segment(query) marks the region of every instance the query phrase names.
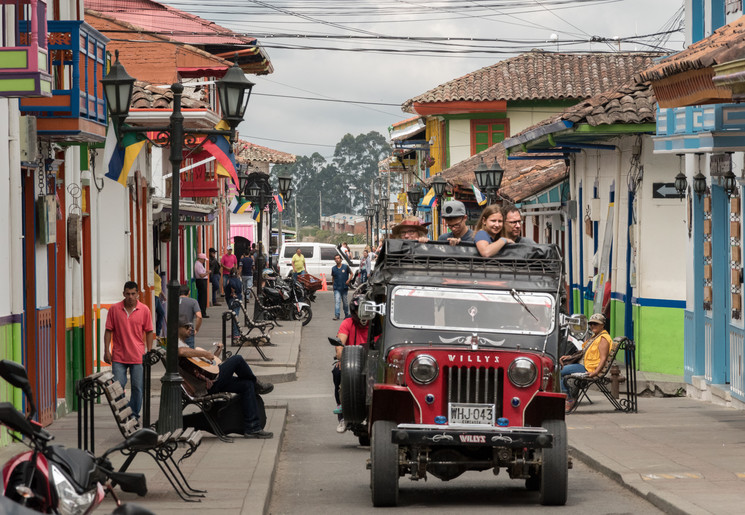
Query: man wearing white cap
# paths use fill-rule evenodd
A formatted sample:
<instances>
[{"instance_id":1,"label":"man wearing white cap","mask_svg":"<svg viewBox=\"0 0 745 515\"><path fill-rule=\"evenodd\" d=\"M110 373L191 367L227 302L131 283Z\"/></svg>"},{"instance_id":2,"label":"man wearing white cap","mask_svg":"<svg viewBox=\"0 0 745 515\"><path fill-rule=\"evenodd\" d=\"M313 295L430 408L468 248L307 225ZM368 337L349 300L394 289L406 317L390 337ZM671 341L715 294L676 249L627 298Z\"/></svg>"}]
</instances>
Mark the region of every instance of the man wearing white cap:
<instances>
[{"instance_id":1,"label":"man wearing white cap","mask_svg":"<svg viewBox=\"0 0 745 515\"><path fill-rule=\"evenodd\" d=\"M194 265L194 276L197 292L198 301L202 314L203 318L209 318L206 311L207 305L207 294L209 276L206 265L207 257L205 253L199 253Z\"/></svg>"},{"instance_id":2,"label":"man wearing white cap","mask_svg":"<svg viewBox=\"0 0 745 515\"><path fill-rule=\"evenodd\" d=\"M223 255L220 261L221 265L222 276L223 282L223 290L227 285L228 281L230 277L231 271L235 271L237 274L237 257L233 253L233 245L229 244L227 248L227 253Z\"/></svg>"},{"instance_id":3,"label":"man wearing white cap","mask_svg":"<svg viewBox=\"0 0 745 515\"><path fill-rule=\"evenodd\" d=\"M456 245L461 242L474 242L474 232L466 226L467 214L465 206L462 202L455 200L444 202L442 212L442 218L450 231L440 236L437 240L443 242L447 241L452 245Z\"/></svg>"}]
</instances>

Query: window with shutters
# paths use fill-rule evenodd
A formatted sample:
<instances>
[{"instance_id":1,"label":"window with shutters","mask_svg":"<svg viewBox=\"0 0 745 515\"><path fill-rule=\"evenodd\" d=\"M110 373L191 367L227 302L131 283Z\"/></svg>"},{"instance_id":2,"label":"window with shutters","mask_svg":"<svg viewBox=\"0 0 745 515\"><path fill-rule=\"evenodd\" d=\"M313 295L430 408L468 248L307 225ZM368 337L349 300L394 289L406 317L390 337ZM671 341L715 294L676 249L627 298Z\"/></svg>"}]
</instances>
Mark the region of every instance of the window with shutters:
<instances>
[{"instance_id":1,"label":"window with shutters","mask_svg":"<svg viewBox=\"0 0 745 515\"><path fill-rule=\"evenodd\" d=\"M497 143L501 142L509 136L509 119L485 119L481 120L471 120L471 155L474 155Z\"/></svg>"}]
</instances>

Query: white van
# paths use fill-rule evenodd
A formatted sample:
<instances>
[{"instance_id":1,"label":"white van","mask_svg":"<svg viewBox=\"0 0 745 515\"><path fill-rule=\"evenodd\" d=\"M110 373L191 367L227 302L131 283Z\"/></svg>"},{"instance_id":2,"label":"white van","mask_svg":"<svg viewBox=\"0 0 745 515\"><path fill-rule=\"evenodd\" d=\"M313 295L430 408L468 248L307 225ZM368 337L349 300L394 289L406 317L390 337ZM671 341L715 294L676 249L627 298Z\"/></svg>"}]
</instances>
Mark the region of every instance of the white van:
<instances>
[{"instance_id":1,"label":"white van","mask_svg":"<svg viewBox=\"0 0 745 515\"><path fill-rule=\"evenodd\" d=\"M307 272L312 275L320 278L320 274L325 274L327 283L332 282L331 273L331 268L336 265L335 260L336 255L342 256L343 261L350 266L352 273L356 272L359 265L359 260L349 260L337 246L333 244L313 242L286 242L281 249L279 256L279 270L280 276L285 277L292 272L292 258L299 247L305 259Z\"/></svg>"}]
</instances>

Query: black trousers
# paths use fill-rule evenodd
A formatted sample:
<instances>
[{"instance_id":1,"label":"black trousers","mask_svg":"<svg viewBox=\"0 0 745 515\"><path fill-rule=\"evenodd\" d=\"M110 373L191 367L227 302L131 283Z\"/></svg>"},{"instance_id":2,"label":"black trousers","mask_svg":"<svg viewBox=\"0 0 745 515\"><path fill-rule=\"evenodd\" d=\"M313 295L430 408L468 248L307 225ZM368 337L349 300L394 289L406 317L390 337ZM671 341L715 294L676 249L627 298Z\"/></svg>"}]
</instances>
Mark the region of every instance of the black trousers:
<instances>
[{"instance_id":1,"label":"black trousers","mask_svg":"<svg viewBox=\"0 0 745 515\"><path fill-rule=\"evenodd\" d=\"M208 278L202 279L195 279L195 281L197 292L197 298L202 314L206 314L208 293Z\"/></svg>"}]
</instances>

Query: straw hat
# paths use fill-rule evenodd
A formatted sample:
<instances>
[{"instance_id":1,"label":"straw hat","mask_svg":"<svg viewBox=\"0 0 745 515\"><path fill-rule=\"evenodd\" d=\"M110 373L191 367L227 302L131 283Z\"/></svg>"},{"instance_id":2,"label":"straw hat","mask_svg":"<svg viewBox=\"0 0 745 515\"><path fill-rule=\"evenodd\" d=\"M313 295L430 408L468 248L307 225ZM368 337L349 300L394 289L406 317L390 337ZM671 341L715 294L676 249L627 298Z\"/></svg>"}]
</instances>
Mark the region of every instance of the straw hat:
<instances>
[{"instance_id":1,"label":"straw hat","mask_svg":"<svg viewBox=\"0 0 745 515\"><path fill-rule=\"evenodd\" d=\"M427 234L427 226L431 224L427 223L422 223L417 216L410 216L403 219L402 222L396 225L392 229L392 238L399 238L402 230L405 229L413 228L419 232L422 236Z\"/></svg>"}]
</instances>

